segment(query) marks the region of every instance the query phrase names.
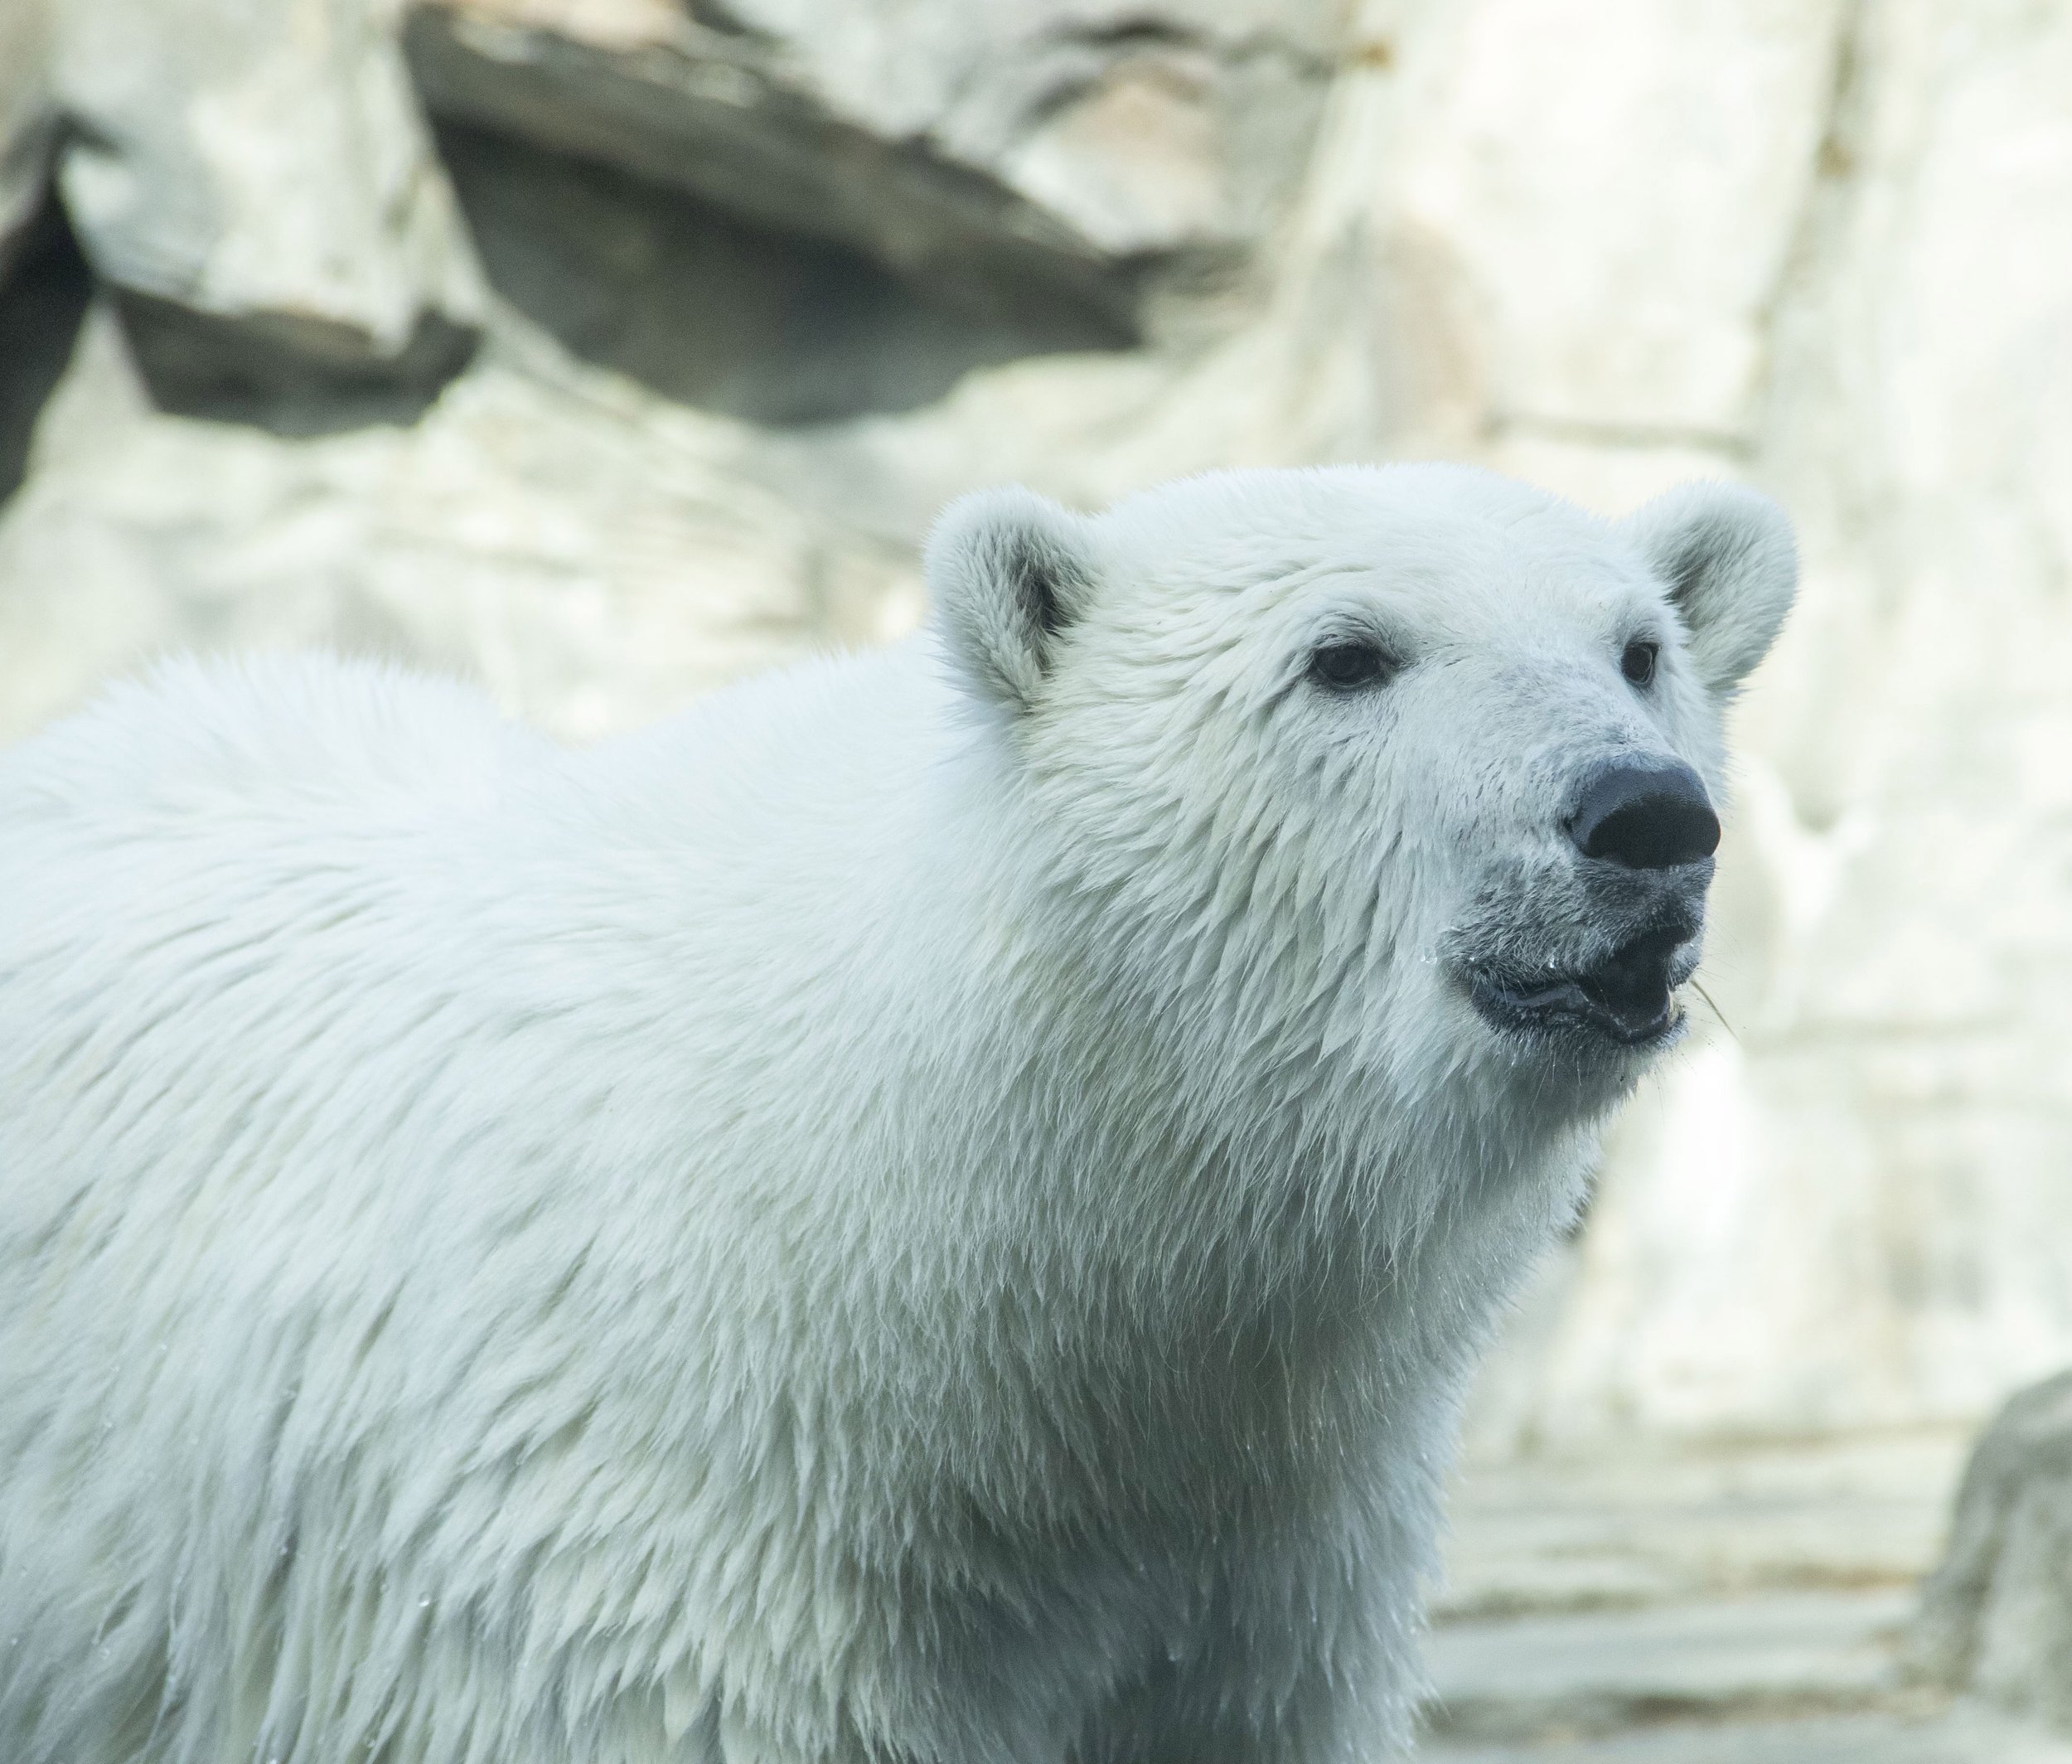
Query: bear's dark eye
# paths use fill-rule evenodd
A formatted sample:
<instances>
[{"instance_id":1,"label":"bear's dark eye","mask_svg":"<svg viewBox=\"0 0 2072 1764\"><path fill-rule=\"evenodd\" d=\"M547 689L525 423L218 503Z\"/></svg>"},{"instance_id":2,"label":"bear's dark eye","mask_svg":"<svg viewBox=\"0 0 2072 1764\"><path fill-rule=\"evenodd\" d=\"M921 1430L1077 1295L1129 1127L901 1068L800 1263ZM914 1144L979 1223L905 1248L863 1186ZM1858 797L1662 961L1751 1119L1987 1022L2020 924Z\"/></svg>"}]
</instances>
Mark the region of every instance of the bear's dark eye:
<instances>
[{"instance_id":1,"label":"bear's dark eye","mask_svg":"<svg viewBox=\"0 0 2072 1764\"><path fill-rule=\"evenodd\" d=\"M1621 670L1624 678L1636 687L1644 688L1651 685L1655 676L1660 646L1653 642L1635 639L1626 645L1621 658Z\"/></svg>"},{"instance_id":2,"label":"bear's dark eye","mask_svg":"<svg viewBox=\"0 0 2072 1764\"><path fill-rule=\"evenodd\" d=\"M1335 691L1349 691L1383 683L1394 670L1391 657L1372 642L1355 640L1328 643L1317 647L1310 656L1309 671L1313 681Z\"/></svg>"}]
</instances>

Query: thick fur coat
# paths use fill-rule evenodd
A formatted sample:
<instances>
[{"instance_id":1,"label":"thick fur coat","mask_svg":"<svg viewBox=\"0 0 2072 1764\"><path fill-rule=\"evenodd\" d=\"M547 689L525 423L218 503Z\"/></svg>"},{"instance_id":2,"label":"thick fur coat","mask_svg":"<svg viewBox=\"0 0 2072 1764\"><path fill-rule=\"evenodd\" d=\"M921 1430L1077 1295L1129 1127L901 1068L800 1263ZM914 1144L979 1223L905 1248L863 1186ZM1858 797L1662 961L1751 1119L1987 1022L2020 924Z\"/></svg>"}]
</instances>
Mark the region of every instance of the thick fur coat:
<instances>
[{"instance_id":1,"label":"thick fur coat","mask_svg":"<svg viewBox=\"0 0 2072 1764\"><path fill-rule=\"evenodd\" d=\"M1620 756L1682 762L1717 787L1721 702L1768 646L1792 592L1789 534L1761 497L1717 487L1681 492L1615 528L1528 488L1460 468L1220 474L1149 493L1090 519L1013 491L958 504L930 548L937 623L908 646L753 681L633 739L564 752L457 686L319 660L168 667L0 758L0 1755L13 1764L938 1764L1353 1760L1401 1743L1416 1689L1416 1638L1462 1384L1502 1297L1576 1205L1599 1123L1676 1025L1625 1041L1537 1010L1518 972L1594 972L1653 906L1566 831L1582 779Z\"/></svg>"}]
</instances>

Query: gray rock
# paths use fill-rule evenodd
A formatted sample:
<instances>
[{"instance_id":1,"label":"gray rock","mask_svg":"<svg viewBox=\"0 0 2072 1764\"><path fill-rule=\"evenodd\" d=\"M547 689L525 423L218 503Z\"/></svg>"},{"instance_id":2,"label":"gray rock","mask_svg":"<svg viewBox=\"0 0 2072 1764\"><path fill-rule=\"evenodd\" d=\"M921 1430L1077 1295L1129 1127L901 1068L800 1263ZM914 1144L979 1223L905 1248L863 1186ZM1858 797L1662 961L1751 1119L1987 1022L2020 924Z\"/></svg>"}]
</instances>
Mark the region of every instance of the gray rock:
<instances>
[{"instance_id":1,"label":"gray rock","mask_svg":"<svg viewBox=\"0 0 2072 1764\"><path fill-rule=\"evenodd\" d=\"M61 0L56 17L56 97L69 124L59 179L70 220L97 274L133 298L146 346L177 395L207 395L298 373L326 381L435 376L452 366L480 310L479 282L466 236L411 92L384 0L275 0L258 7L238 0Z\"/></svg>"},{"instance_id":2,"label":"gray rock","mask_svg":"<svg viewBox=\"0 0 2072 1764\"><path fill-rule=\"evenodd\" d=\"M1949 1689L1969 1689L2012 1710L2041 1718L2072 1732L2072 1371L2024 1390L2010 1400L1982 1437L1960 1487L1948 1557L1925 1587L1914 1637L1915 1658L1924 1674Z\"/></svg>"},{"instance_id":3,"label":"gray rock","mask_svg":"<svg viewBox=\"0 0 2072 1764\"><path fill-rule=\"evenodd\" d=\"M0 504L13 495L25 476L38 417L65 368L90 295L90 278L56 206L46 203L12 241L11 264L0 281Z\"/></svg>"},{"instance_id":4,"label":"gray rock","mask_svg":"<svg viewBox=\"0 0 2072 1764\"><path fill-rule=\"evenodd\" d=\"M1073 300L1125 318L1133 316L1145 264L1227 261L1260 237L1300 175L1329 74L1326 6L1214 5L1211 0L1038 0L891 7L879 0L709 0L686 8L666 0L417 0L406 33L413 68L433 111L607 162L692 192L772 228L853 245L935 288L997 308Z\"/></svg>"},{"instance_id":5,"label":"gray rock","mask_svg":"<svg viewBox=\"0 0 2072 1764\"><path fill-rule=\"evenodd\" d=\"M51 35L49 13L43 0L11 0L0 9L0 281L5 280L22 239L41 205L56 128L56 114L51 91Z\"/></svg>"},{"instance_id":6,"label":"gray rock","mask_svg":"<svg viewBox=\"0 0 2072 1764\"><path fill-rule=\"evenodd\" d=\"M935 402L974 367L1061 349L1110 346L1120 340L1116 327L1032 305L1019 317L975 311L932 295L845 245L759 228L663 183L452 122L438 130L441 153L457 187L487 275L500 296L584 361L612 369L680 403L770 425L816 424L867 412L905 410Z\"/></svg>"},{"instance_id":7,"label":"gray rock","mask_svg":"<svg viewBox=\"0 0 2072 1764\"><path fill-rule=\"evenodd\" d=\"M913 628L922 612L918 582L907 559L829 526L734 470L731 426L545 363L527 372L492 346L408 426L381 424L294 439L240 424L196 420L155 410L137 372L128 333L104 305L89 316L68 368L37 427L29 480L0 512L0 743L75 707L103 683L168 653L321 647L391 659L477 681L514 712L571 739L589 739L656 720L726 680L828 647L882 641Z\"/></svg>"}]
</instances>

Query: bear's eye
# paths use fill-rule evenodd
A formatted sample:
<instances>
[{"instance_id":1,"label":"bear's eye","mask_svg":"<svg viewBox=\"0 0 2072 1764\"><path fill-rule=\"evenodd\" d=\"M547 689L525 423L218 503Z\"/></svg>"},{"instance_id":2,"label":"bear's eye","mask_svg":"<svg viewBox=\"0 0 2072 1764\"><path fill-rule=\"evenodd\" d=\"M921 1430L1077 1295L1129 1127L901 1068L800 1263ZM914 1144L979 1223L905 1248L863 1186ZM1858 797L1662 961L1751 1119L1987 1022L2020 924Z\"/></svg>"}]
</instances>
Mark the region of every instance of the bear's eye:
<instances>
[{"instance_id":1,"label":"bear's eye","mask_svg":"<svg viewBox=\"0 0 2072 1764\"><path fill-rule=\"evenodd\" d=\"M1621 669L1624 678L1637 687L1644 688L1651 685L1655 676L1660 646L1653 642L1635 639L1626 645L1621 658Z\"/></svg>"},{"instance_id":2,"label":"bear's eye","mask_svg":"<svg viewBox=\"0 0 2072 1764\"><path fill-rule=\"evenodd\" d=\"M1383 683L1394 670L1391 658L1379 646L1369 641L1353 640L1328 643L1317 647L1310 656L1309 671L1311 678L1322 686L1338 691L1348 691Z\"/></svg>"}]
</instances>

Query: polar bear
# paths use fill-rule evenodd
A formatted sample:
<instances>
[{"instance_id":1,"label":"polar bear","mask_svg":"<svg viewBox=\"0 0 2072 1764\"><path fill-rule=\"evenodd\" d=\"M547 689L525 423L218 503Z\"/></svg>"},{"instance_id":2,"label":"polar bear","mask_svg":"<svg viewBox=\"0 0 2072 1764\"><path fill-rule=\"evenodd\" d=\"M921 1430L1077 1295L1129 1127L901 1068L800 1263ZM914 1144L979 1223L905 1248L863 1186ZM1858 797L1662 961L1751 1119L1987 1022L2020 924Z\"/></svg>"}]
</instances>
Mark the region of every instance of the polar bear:
<instances>
[{"instance_id":1,"label":"polar bear","mask_svg":"<svg viewBox=\"0 0 2072 1764\"><path fill-rule=\"evenodd\" d=\"M1617 526L1480 470L1422 466L1212 474L1082 516L1019 490L956 504L927 550L936 623L904 647L806 666L719 695L665 727L576 753L506 723L472 691L334 662L171 666L0 758L0 1754L15 1764L854 1764L1358 1759L1402 1745L1417 1687L1417 1636L1461 1386L1503 1295L1574 1209L1605 1115L1680 1030L1716 837L1723 705L1769 644L1794 592L1788 525L1754 492L1689 487Z\"/></svg>"}]
</instances>

